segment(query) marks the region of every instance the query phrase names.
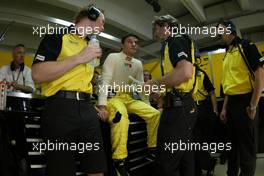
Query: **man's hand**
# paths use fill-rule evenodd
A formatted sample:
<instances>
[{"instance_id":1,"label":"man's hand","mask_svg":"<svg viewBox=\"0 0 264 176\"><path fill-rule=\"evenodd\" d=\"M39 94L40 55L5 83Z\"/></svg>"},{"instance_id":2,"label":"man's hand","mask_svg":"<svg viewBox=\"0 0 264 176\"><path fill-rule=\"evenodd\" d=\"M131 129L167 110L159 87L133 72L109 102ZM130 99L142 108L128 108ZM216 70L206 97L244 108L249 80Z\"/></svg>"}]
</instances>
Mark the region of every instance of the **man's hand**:
<instances>
[{"instance_id":1,"label":"man's hand","mask_svg":"<svg viewBox=\"0 0 264 176\"><path fill-rule=\"evenodd\" d=\"M14 82L7 82L6 80L6 83L9 90L12 86L14 90L16 90L17 82L13 81Z\"/></svg>"},{"instance_id":2,"label":"man's hand","mask_svg":"<svg viewBox=\"0 0 264 176\"><path fill-rule=\"evenodd\" d=\"M226 109L222 109L220 116L221 121L224 123L228 122L227 121L227 114Z\"/></svg>"},{"instance_id":3,"label":"man's hand","mask_svg":"<svg viewBox=\"0 0 264 176\"><path fill-rule=\"evenodd\" d=\"M213 111L216 116L220 115L219 114L217 109L214 109Z\"/></svg>"},{"instance_id":4,"label":"man's hand","mask_svg":"<svg viewBox=\"0 0 264 176\"><path fill-rule=\"evenodd\" d=\"M158 81L156 80L149 80L146 82L145 83L143 87L145 92L148 92L149 94L156 93L160 93L155 91L158 91L160 89L160 85Z\"/></svg>"},{"instance_id":5,"label":"man's hand","mask_svg":"<svg viewBox=\"0 0 264 176\"><path fill-rule=\"evenodd\" d=\"M9 84L13 87L15 88L13 89L16 89L18 84L16 81L14 81Z\"/></svg>"},{"instance_id":6,"label":"man's hand","mask_svg":"<svg viewBox=\"0 0 264 176\"><path fill-rule=\"evenodd\" d=\"M153 93L149 91L152 89L150 88L154 85L154 81L153 80L149 80L146 82L145 83L143 86L143 88L145 92L148 92Z\"/></svg>"},{"instance_id":7,"label":"man's hand","mask_svg":"<svg viewBox=\"0 0 264 176\"><path fill-rule=\"evenodd\" d=\"M161 96L160 92L152 92L150 95L150 96L153 100L157 102L161 97Z\"/></svg>"},{"instance_id":8,"label":"man's hand","mask_svg":"<svg viewBox=\"0 0 264 176\"><path fill-rule=\"evenodd\" d=\"M78 59L79 64L87 63L94 59L95 58L100 58L102 55L102 49L100 47L94 46L89 46L89 45L83 49L80 53Z\"/></svg>"},{"instance_id":9,"label":"man's hand","mask_svg":"<svg viewBox=\"0 0 264 176\"><path fill-rule=\"evenodd\" d=\"M256 111L257 107L255 106L256 107L248 106L246 109L247 114L250 119L253 120L254 120L256 115Z\"/></svg>"},{"instance_id":10,"label":"man's hand","mask_svg":"<svg viewBox=\"0 0 264 176\"><path fill-rule=\"evenodd\" d=\"M106 108L106 106L100 105L99 106L95 106L96 111L97 109L98 114L100 117L102 121L107 122L108 118L109 118L109 114Z\"/></svg>"}]
</instances>

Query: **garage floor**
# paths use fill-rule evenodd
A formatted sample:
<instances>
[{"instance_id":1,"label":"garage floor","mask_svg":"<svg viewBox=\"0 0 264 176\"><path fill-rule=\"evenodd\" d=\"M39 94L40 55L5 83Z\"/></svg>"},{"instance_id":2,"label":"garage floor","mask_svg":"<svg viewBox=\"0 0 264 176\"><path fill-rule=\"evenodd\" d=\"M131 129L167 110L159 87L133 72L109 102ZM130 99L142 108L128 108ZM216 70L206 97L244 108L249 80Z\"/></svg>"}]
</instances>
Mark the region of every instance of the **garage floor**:
<instances>
[{"instance_id":1,"label":"garage floor","mask_svg":"<svg viewBox=\"0 0 264 176\"><path fill-rule=\"evenodd\" d=\"M255 176L264 176L264 154L259 154L258 156L257 163L257 167ZM215 171L214 176L226 176L227 165L222 165L218 164L215 169Z\"/></svg>"}]
</instances>

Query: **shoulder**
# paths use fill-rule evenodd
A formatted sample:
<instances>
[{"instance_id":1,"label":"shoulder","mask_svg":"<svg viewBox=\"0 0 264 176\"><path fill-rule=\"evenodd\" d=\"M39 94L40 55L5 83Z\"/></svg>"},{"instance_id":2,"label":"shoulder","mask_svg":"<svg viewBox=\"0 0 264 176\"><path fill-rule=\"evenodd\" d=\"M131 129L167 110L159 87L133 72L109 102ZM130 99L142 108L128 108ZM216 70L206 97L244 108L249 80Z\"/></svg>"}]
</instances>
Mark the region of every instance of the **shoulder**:
<instances>
[{"instance_id":1,"label":"shoulder","mask_svg":"<svg viewBox=\"0 0 264 176\"><path fill-rule=\"evenodd\" d=\"M4 65L1 67L0 68L1 71L5 71L9 70L10 66L10 64L6 65Z\"/></svg>"},{"instance_id":2,"label":"shoulder","mask_svg":"<svg viewBox=\"0 0 264 176\"><path fill-rule=\"evenodd\" d=\"M191 40L188 38L182 35L177 35L168 39L168 45L173 44L181 44L187 42L185 43L189 43Z\"/></svg>"},{"instance_id":3,"label":"shoulder","mask_svg":"<svg viewBox=\"0 0 264 176\"><path fill-rule=\"evenodd\" d=\"M107 58L116 58L121 56L121 54L119 53L111 53L109 54L108 54Z\"/></svg>"},{"instance_id":4,"label":"shoulder","mask_svg":"<svg viewBox=\"0 0 264 176\"><path fill-rule=\"evenodd\" d=\"M134 58L133 57L133 61L138 65L142 65L142 61L138 59Z\"/></svg>"},{"instance_id":5,"label":"shoulder","mask_svg":"<svg viewBox=\"0 0 264 176\"><path fill-rule=\"evenodd\" d=\"M52 42L57 41L61 41L64 35L65 34L47 34L43 37L42 41L50 41L48 42L54 41Z\"/></svg>"},{"instance_id":6,"label":"shoulder","mask_svg":"<svg viewBox=\"0 0 264 176\"><path fill-rule=\"evenodd\" d=\"M31 72L31 68L29 68L29 67L25 65L24 67L24 71L27 72Z\"/></svg>"}]
</instances>

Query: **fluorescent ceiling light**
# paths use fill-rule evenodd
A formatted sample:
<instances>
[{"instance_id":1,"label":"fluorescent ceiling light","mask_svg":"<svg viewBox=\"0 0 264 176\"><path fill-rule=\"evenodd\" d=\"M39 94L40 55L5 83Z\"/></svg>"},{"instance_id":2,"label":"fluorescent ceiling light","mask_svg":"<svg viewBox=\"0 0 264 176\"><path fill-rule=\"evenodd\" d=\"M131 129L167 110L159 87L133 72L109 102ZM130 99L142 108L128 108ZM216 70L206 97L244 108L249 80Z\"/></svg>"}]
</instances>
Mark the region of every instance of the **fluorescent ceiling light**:
<instances>
[{"instance_id":1,"label":"fluorescent ceiling light","mask_svg":"<svg viewBox=\"0 0 264 176\"><path fill-rule=\"evenodd\" d=\"M225 53L226 51L226 49L225 49L221 48L223 49L218 49L214 51L208 52L208 54L214 54Z\"/></svg>"},{"instance_id":2,"label":"fluorescent ceiling light","mask_svg":"<svg viewBox=\"0 0 264 176\"><path fill-rule=\"evenodd\" d=\"M102 32L98 35L100 36L107 39L120 43L121 41L122 40L112 35ZM56 18L54 18L53 21L54 23L59 24L65 26L75 25L74 24L74 23L67 21Z\"/></svg>"}]
</instances>

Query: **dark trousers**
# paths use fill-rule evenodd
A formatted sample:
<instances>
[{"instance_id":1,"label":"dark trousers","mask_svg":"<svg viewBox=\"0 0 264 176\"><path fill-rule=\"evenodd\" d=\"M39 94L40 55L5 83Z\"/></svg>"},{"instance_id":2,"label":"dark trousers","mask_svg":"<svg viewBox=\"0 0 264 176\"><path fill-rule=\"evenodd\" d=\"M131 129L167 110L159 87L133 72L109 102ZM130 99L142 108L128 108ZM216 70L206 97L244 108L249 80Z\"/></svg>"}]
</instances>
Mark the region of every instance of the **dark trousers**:
<instances>
[{"instance_id":1,"label":"dark trousers","mask_svg":"<svg viewBox=\"0 0 264 176\"><path fill-rule=\"evenodd\" d=\"M215 128L216 130L217 117L213 112L212 106L210 100L208 99L209 100L204 100L202 104L198 105L198 110L197 121L195 125L194 132L194 138L195 142L197 142L201 144L205 142L209 144L209 143L216 142L216 135ZM196 174L197 176L201 175L202 169L205 170L209 171L213 170L215 162L213 158L211 157L210 152L211 151L195 151L195 162Z\"/></svg>"},{"instance_id":2,"label":"dark trousers","mask_svg":"<svg viewBox=\"0 0 264 176\"><path fill-rule=\"evenodd\" d=\"M228 123L227 121L228 129L228 137L232 144L232 148L228 155L228 170L227 172L228 176L237 176L240 168L240 176L254 176L256 164L257 132L256 124L258 115L258 112L254 120L251 120L248 116L246 112L246 107L250 104L251 94L246 94L244 95L229 96L228 103Z\"/></svg>"},{"instance_id":3,"label":"dark trousers","mask_svg":"<svg viewBox=\"0 0 264 176\"><path fill-rule=\"evenodd\" d=\"M259 102L259 112L258 127L258 153L264 153L264 139L263 141L264 137L264 97L261 97L261 98Z\"/></svg>"},{"instance_id":4,"label":"dark trousers","mask_svg":"<svg viewBox=\"0 0 264 176\"><path fill-rule=\"evenodd\" d=\"M42 127L44 140L46 147L47 172L49 176L74 176L77 170L75 161L76 159L80 160L80 171L87 173L101 173L106 172L107 168L105 155L99 120L97 113L90 101L84 100L77 101L77 100L53 97L51 97L46 100L46 105L42 117ZM67 146L77 146L75 147L65 147L65 149L57 147L62 145ZM52 146L50 150L48 146Z\"/></svg>"},{"instance_id":5,"label":"dark trousers","mask_svg":"<svg viewBox=\"0 0 264 176\"><path fill-rule=\"evenodd\" d=\"M193 129L196 119L197 109L192 98L190 97L182 100L182 107L176 107L164 108L163 114L162 114L158 131L157 142L157 152L156 167L157 169L155 173L159 176L194 176L194 152L190 150L185 145L191 142L193 138L192 135ZM182 150L180 150L180 146L181 142L183 145Z\"/></svg>"}]
</instances>

